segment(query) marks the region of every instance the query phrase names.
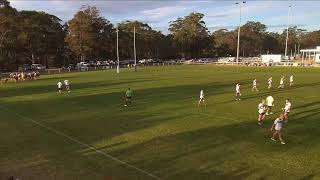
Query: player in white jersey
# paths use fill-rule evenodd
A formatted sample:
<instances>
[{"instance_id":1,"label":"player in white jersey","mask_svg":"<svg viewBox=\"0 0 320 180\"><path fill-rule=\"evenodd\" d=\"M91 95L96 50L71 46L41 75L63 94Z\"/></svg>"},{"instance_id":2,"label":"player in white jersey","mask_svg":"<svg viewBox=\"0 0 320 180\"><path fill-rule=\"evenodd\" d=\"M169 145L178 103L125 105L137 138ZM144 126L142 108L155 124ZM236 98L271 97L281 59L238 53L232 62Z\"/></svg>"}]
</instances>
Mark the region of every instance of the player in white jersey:
<instances>
[{"instance_id":1,"label":"player in white jersey","mask_svg":"<svg viewBox=\"0 0 320 180\"><path fill-rule=\"evenodd\" d=\"M241 94L240 86L241 86L239 82L236 84L236 100L238 101L239 100L240 102L241 98L240 100Z\"/></svg>"},{"instance_id":2,"label":"player in white jersey","mask_svg":"<svg viewBox=\"0 0 320 180\"><path fill-rule=\"evenodd\" d=\"M68 80L64 80L64 82L65 88L68 93L70 93L70 85Z\"/></svg>"},{"instance_id":3,"label":"player in white jersey","mask_svg":"<svg viewBox=\"0 0 320 180\"><path fill-rule=\"evenodd\" d=\"M274 132L272 137L271 138L272 141L276 141L276 139L275 139L278 134L279 138L279 139L281 143L281 144L285 144L285 143L282 138L281 131L283 127L283 125L285 121L284 122L284 117L283 114L279 115L281 116L277 118L274 122L270 130L271 130L272 133L275 128L275 132Z\"/></svg>"},{"instance_id":4,"label":"player in white jersey","mask_svg":"<svg viewBox=\"0 0 320 180\"><path fill-rule=\"evenodd\" d=\"M268 89L271 89L272 87L272 78L271 76L268 80Z\"/></svg>"},{"instance_id":5,"label":"player in white jersey","mask_svg":"<svg viewBox=\"0 0 320 180\"><path fill-rule=\"evenodd\" d=\"M200 92L200 98L198 104L198 108L201 104L202 102L205 106L206 108L206 105L204 96L204 92L202 89Z\"/></svg>"},{"instance_id":6,"label":"player in white jersey","mask_svg":"<svg viewBox=\"0 0 320 180\"><path fill-rule=\"evenodd\" d=\"M258 121L258 125L262 125L263 123L263 119L264 121L266 110L265 101L264 98L261 102L260 104L259 102L258 109L258 114L259 112Z\"/></svg>"},{"instance_id":7,"label":"player in white jersey","mask_svg":"<svg viewBox=\"0 0 320 180\"><path fill-rule=\"evenodd\" d=\"M291 110L291 107L292 105L289 99L286 99L285 107L283 108L284 114L284 120L287 121L288 121L288 116Z\"/></svg>"},{"instance_id":8,"label":"player in white jersey","mask_svg":"<svg viewBox=\"0 0 320 180\"><path fill-rule=\"evenodd\" d=\"M63 85L61 81L60 80L57 84L59 93L61 94L62 92L62 87Z\"/></svg>"},{"instance_id":9,"label":"player in white jersey","mask_svg":"<svg viewBox=\"0 0 320 180\"><path fill-rule=\"evenodd\" d=\"M253 80L252 91L259 91L257 88L257 80L256 78Z\"/></svg>"},{"instance_id":10,"label":"player in white jersey","mask_svg":"<svg viewBox=\"0 0 320 180\"><path fill-rule=\"evenodd\" d=\"M278 89L281 88L283 89L284 87L284 83L285 79L283 75L280 80L280 85L279 83Z\"/></svg>"},{"instance_id":11,"label":"player in white jersey","mask_svg":"<svg viewBox=\"0 0 320 180\"><path fill-rule=\"evenodd\" d=\"M289 80L290 84L289 84L291 88L293 86L294 84L293 80L294 82L293 77L294 79L293 75L291 75Z\"/></svg>"},{"instance_id":12,"label":"player in white jersey","mask_svg":"<svg viewBox=\"0 0 320 180\"><path fill-rule=\"evenodd\" d=\"M273 99L272 95L270 95L266 98L266 102L267 108L266 115L273 114L272 112L272 108L274 105L274 97Z\"/></svg>"}]
</instances>

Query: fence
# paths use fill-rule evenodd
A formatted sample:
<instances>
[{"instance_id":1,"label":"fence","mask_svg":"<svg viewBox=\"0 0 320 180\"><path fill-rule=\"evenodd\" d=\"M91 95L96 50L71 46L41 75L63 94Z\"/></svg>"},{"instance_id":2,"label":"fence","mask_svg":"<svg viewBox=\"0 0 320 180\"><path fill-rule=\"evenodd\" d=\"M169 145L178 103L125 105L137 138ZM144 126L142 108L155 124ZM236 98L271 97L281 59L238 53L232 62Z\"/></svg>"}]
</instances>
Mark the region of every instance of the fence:
<instances>
[{"instance_id":1,"label":"fence","mask_svg":"<svg viewBox=\"0 0 320 180\"><path fill-rule=\"evenodd\" d=\"M116 66L114 65L110 66L106 66L90 67L83 67L74 69L62 68L48 69L45 71L40 73L43 74L57 74L73 72L81 72L90 71L105 70L116 69ZM164 62L160 63L147 63L139 64L138 67L146 67L163 66L169 66L180 65L183 63L171 62ZM134 68L134 65L120 65L120 68Z\"/></svg>"}]
</instances>

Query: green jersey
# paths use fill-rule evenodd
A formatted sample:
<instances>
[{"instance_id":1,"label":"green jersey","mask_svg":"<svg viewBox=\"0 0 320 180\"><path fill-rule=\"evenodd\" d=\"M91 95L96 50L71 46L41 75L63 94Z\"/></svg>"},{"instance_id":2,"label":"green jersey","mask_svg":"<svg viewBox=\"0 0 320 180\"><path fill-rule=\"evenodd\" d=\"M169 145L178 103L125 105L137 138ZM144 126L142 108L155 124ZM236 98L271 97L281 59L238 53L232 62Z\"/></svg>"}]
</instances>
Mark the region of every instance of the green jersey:
<instances>
[{"instance_id":1,"label":"green jersey","mask_svg":"<svg viewBox=\"0 0 320 180\"><path fill-rule=\"evenodd\" d=\"M131 90L127 90L126 93L126 97L132 97L133 93L133 91Z\"/></svg>"}]
</instances>

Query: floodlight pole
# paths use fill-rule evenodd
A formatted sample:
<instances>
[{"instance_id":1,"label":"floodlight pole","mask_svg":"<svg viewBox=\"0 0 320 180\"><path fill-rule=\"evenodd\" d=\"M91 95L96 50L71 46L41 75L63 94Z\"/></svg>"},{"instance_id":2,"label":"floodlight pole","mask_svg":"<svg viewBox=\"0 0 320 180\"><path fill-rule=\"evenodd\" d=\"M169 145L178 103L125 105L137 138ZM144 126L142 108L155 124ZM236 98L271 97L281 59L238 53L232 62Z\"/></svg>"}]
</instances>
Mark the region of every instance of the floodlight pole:
<instances>
[{"instance_id":1,"label":"floodlight pole","mask_svg":"<svg viewBox=\"0 0 320 180\"><path fill-rule=\"evenodd\" d=\"M117 72L119 75L119 41L118 43L119 40L118 35L119 29L118 31L118 26L117 24L116 30L116 34L117 38L116 43L117 48L116 46L117 52Z\"/></svg>"},{"instance_id":2,"label":"floodlight pole","mask_svg":"<svg viewBox=\"0 0 320 180\"><path fill-rule=\"evenodd\" d=\"M236 4L239 5L239 21L238 34L237 47L237 51L236 62L238 65L239 60L239 56L240 44L240 36L241 22L242 10L241 12L242 7L243 6L241 5L246 3L246 1L243 1L239 3L238 1Z\"/></svg>"},{"instance_id":3,"label":"floodlight pole","mask_svg":"<svg viewBox=\"0 0 320 180\"><path fill-rule=\"evenodd\" d=\"M290 15L291 7L293 6L289 5L288 10L288 15L287 30L286 38L285 53L285 59L287 56L288 42L289 31L289 27Z\"/></svg>"},{"instance_id":4,"label":"floodlight pole","mask_svg":"<svg viewBox=\"0 0 320 180\"><path fill-rule=\"evenodd\" d=\"M135 30L135 25L134 27L134 57L135 65L134 63L135 69L135 73L137 71L137 67L136 56L136 43Z\"/></svg>"}]
</instances>

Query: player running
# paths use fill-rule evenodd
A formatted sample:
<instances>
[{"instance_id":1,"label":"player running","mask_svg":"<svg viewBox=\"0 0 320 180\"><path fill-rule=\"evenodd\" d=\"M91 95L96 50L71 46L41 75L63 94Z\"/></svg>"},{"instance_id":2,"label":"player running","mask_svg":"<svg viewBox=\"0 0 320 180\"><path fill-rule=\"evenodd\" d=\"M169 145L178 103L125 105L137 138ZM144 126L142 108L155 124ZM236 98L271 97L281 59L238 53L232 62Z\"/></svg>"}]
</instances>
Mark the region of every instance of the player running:
<instances>
[{"instance_id":1,"label":"player running","mask_svg":"<svg viewBox=\"0 0 320 180\"><path fill-rule=\"evenodd\" d=\"M274 97L273 99L272 95L269 95L266 99L267 110L266 111L266 115L273 114L272 109L272 108L274 105Z\"/></svg>"},{"instance_id":2,"label":"player running","mask_svg":"<svg viewBox=\"0 0 320 180\"><path fill-rule=\"evenodd\" d=\"M282 113L274 122L270 130L271 130L272 133L274 129L275 131L272 136L271 139L272 141L276 141L276 139L275 139L278 134L279 138L279 139L281 143L281 144L285 144L285 143L282 138L281 132L283 125L285 121L284 122L284 117Z\"/></svg>"},{"instance_id":3,"label":"player running","mask_svg":"<svg viewBox=\"0 0 320 180\"><path fill-rule=\"evenodd\" d=\"M264 98L261 102L260 104L259 102L258 109L258 114L259 112L258 121L258 125L260 125L260 127L263 123L263 119L264 121L266 110L265 102Z\"/></svg>"},{"instance_id":4,"label":"player running","mask_svg":"<svg viewBox=\"0 0 320 180\"><path fill-rule=\"evenodd\" d=\"M283 89L284 88L284 84L285 78L283 75L280 80L280 85L279 83L278 89L282 88Z\"/></svg>"},{"instance_id":5,"label":"player running","mask_svg":"<svg viewBox=\"0 0 320 180\"><path fill-rule=\"evenodd\" d=\"M289 84L291 88L294 84L293 80L294 82L293 77L294 79L293 75L291 75L289 81L290 83Z\"/></svg>"},{"instance_id":6,"label":"player running","mask_svg":"<svg viewBox=\"0 0 320 180\"><path fill-rule=\"evenodd\" d=\"M133 94L133 92L129 87L125 94L125 105L123 106L128 106L130 104L131 105L132 98Z\"/></svg>"},{"instance_id":7,"label":"player running","mask_svg":"<svg viewBox=\"0 0 320 180\"><path fill-rule=\"evenodd\" d=\"M291 107L292 105L289 99L286 99L285 107L283 108L284 112L284 120L287 121L288 121L288 116L291 110Z\"/></svg>"},{"instance_id":8,"label":"player running","mask_svg":"<svg viewBox=\"0 0 320 180\"><path fill-rule=\"evenodd\" d=\"M236 101L240 101L241 99L240 100L241 96L240 87L241 86L239 82L236 84Z\"/></svg>"},{"instance_id":9,"label":"player running","mask_svg":"<svg viewBox=\"0 0 320 180\"><path fill-rule=\"evenodd\" d=\"M268 89L270 90L272 87L272 78L271 76L268 80Z\"/></svg>"},{"instance_id":10,"label":"player running","mask_svg":"<svg viewBox=\"0 0 320 180\"><path fill-rule=\"evenodd\" d=\"M62 87L63 85L61 81L60 80L57 84L59 93L61 94L62 92Z\"/></svg>"},{"instance_id":11,"label":"player running","mask_svg":"<svg viewBox=\"0 0 320 180\"><path fill-rule=\"evenodd\" d=\"M198 108L201 104L202 102L205 106L206 108L206 105L204 96L204 92L202 89L200 92L200 98L198 104Z\"/></svg>"},{"instance_id":12,"label":"player running","mask_svg":"<svg viewBox=\"0 0 320 180\"><path fill-rule=\"evenodd\" d=\"M257 88L257 80L256 78L253 80L252 91L259 91Z\"/></svg>"},{"instance_id":13,"label":"player running","mask_svg":"<svg viewBox=\"0 0 320 180\"><path fill-rule=\"evenodd\" d=\"M70 87L69 80L64 80L65 91L66 90L69 94L70 92Z\"/></svg>"}]
</instances>

